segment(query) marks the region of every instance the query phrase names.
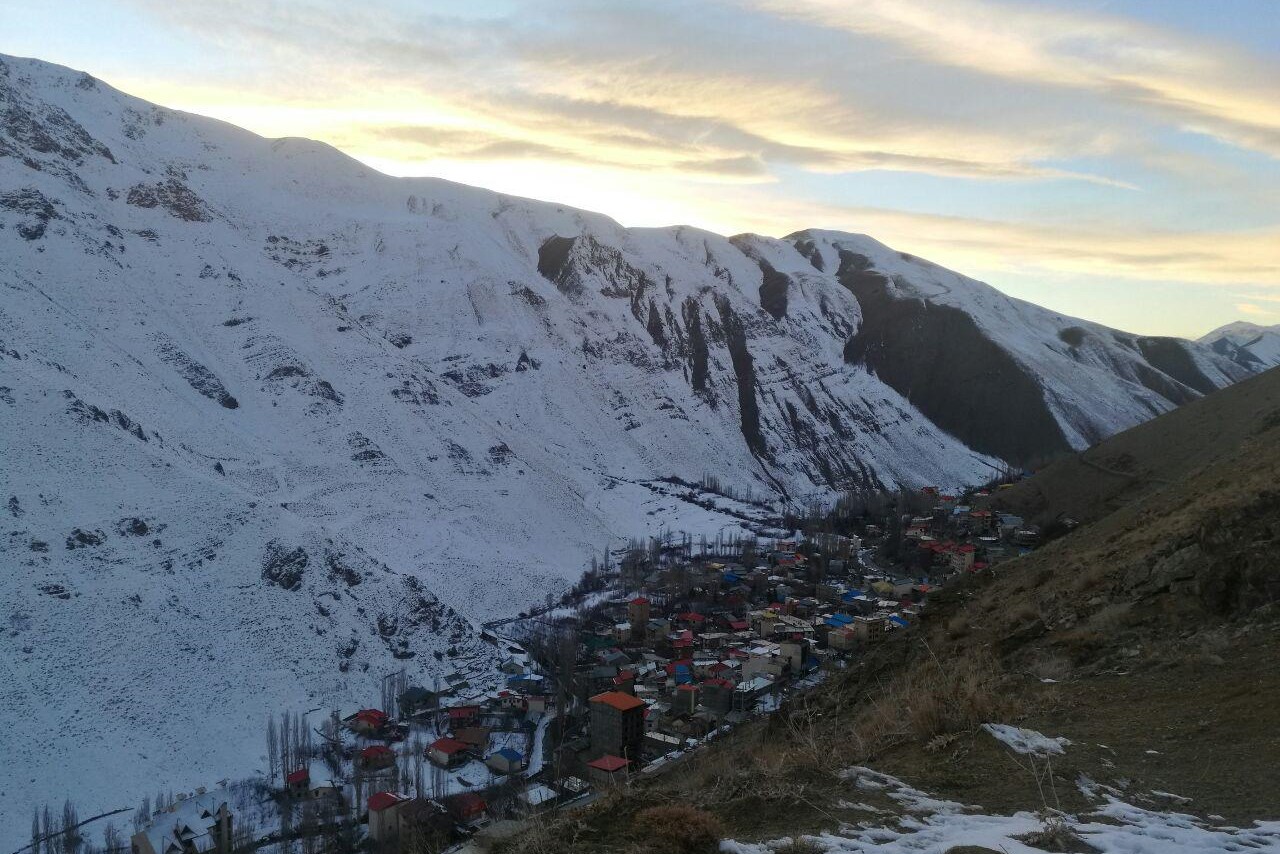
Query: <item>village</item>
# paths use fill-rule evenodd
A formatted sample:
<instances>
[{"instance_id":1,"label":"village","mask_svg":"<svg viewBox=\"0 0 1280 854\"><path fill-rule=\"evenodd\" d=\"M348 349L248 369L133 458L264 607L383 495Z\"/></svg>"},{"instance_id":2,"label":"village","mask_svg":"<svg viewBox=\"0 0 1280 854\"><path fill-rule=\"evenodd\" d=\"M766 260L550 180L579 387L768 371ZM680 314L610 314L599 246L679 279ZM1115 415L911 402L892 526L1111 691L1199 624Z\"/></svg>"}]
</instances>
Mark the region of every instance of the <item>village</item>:
<instances>
[{"instance_id":1,"label":"village","mask_svg":"<svg viewBox=\"0 0 1280 854\"><path fill-rule=\"evenodd\" d=\"M581 593L568 607L543 608L486 626L481 636L497 649L499 684L474 683L461 671L421 684L404 671L387 675L378 705L317 719L285 716L268 728L269 780L249 790L219 786L144 806L135 819L132 854L229 854L277 843L309 854L369 847L374 850L428 852L479 850L473 836L518 832L522 822L549 810L582 807L605 791L672 770L706 744L754 717L772 713L788 696L811 688L888 635L912 626L932 592L956 577L1013 558L1036 544L1041 532L989 507L990 492L982 490L960 498L927 487L910 497L921 512L896 513L837 532L734 540L731 544L653 543L649 549L631 549L603 573L604 588Z\"/></svg>"}]
</instances>

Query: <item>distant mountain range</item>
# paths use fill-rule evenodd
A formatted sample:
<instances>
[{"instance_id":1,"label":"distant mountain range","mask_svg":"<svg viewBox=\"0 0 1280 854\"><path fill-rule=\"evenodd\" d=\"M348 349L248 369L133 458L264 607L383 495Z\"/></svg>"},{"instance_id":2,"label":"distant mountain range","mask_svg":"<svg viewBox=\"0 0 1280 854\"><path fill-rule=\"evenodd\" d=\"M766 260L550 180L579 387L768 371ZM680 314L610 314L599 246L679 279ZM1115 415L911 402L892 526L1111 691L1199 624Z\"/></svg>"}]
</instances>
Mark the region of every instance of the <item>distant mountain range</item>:
<instances>
[{"instance_id":1,"label":"distant mountain range","mask_svg":"<svg viewBox=\"0 0 1280 854\"><path fill-rule=\"evenodd\" d=\"M1199 339L1199 343L1251 370L1263 369L1280 365L1280 325L1264 326L1243 321L1237 321L1218 328Z\"/></svg>"},{"instance_id":2,"label":"distant mountain range","mask_svg":"<svg viewBox=\"0 0 1280 854\"><path fill-rule=\"evenodd\" d=\"M43 791L112 793L194 785L252 766L261 752L259 725L270 710L367 703L385 672L408 665L415 680L460 668L478 685L496 678L492 651L476 640L476 621L519 611L579 575L589 555L628 536L682 529L716 535L769 516L758 504L671 485L713 474L722 491L774 505L851 489L984 481L996 469L1083 447L1249 375L1260 363L1181 339L1138 336L1048 311L861 235L812 230L777 239L746 234L728 238L690 228L626 229L605 216L435 180L389 178L316 141L272 139L129 97L84 74L33 60L0 57L0 425L7 440L0 592L10 624L0 651L1 815L21 815Z\"/></svg>"}]
</instances>

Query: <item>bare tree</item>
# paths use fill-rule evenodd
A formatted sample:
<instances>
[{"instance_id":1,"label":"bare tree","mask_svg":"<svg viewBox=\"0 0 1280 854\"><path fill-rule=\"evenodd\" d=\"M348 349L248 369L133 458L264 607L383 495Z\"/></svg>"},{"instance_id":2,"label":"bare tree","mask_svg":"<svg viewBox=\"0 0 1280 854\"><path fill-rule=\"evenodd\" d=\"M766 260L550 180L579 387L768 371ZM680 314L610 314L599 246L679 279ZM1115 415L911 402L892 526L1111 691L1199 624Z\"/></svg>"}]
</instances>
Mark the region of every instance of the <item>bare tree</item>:
<instances>
[{"instance_id":1,"label":"bare tree","mask_svg":"<svg viewBox=\"0 0 1280 854\"><path fill-rule=\"evenodd\" d=\"M124 839L114 823L108 820L103 832L104 846L108 854L124 850L126 846Z\"/></svg>"},{"instance_id":2,"label":"bare tree","mask_svg":"<svg viewBox=\"0 0 1280 854\"><path fill-rule=\"evenodd\" d=\"M79 822L77 809L70 799L66 799L63 806L60 829L59 846L62 854L75 854L83 840L78 828Z\"/></svg>"},{"instance_id":3,"label":"bare tree","mask_svg":"<svg viewBox=\"0 0 1280 854\"><path fill-rule=\"evenodd\" d=\"M149 823L151 816L151 808L149 796L144 796L143 800L133 817L133 824L135 832L139 832Z\"/></svg>"},{"instance_id":4,"label":"bare tree","mask_svg":"<svg viewBox=\"0 0 1280 854\"><path fill-rule=\"evenodd\" d=\"M266 734L269 769L269 780L274 786L279 772L278 764L279 760L279 743L274 714L268 717Z\"/></svg>"}]
</instances>

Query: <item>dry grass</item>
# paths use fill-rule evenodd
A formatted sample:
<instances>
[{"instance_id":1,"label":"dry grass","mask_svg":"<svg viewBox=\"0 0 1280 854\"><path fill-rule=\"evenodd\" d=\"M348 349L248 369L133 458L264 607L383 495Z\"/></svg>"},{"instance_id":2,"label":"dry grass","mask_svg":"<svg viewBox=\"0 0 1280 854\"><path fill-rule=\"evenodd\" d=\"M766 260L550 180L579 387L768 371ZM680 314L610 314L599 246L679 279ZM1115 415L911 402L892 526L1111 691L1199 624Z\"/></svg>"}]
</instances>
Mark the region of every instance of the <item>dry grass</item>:
<instances>
[{"instance_id":1,"label":"dry grass","mask_svg":"<svg viewBox=\"0 0 1280 854\"><path fill-rule=\"evenodd\" d=\"M773 854L822 854L827 850L813 841L806 840L795 840L776 848L772 849Z\"/></svg>"},{"instance_id":2,"label":"dry grass","mask_svg":"<svg viewBox=\"0 0 1280 854\"><path fill-rule=\"evenodd\" d=\"M672 804L646 808L637 813L634 822L637 830L644 839L649 850L666 854L709 854L718 850L720 840L724 837L724 828L720 821L711 813L686 805Z\"/></svg>"},{"instance_id":3,"label":"dry grass","mask_svg":"<svg viewBox=\"0 0 1280 854\"><path fill-rule=\"evenodd\" d=\"M1010 690L1007 678L994 659L982 654L942 661L930 655L915 667L903 673L860 714L855 717L849 737L864 746L865 758L873 755L877 746L886 747L910 741L925 743L940 735L973 730L983 723L1013 717L1021 712L1020 702Z\"/></svg>"},{"instance_id":4,"label":"dry grass","mask_svg":"<svg viewBox=\"0 0 1280 854\"><path fill-rule=\"evenodd\" d=\"M1019 841L1029 846L1049 852L1057 852L1061 854L1089 854L1098 850L1083 839L1065 820L1058 816L1049 815L1040 830L1018 837Z\"/></svg>"}]
</instances>

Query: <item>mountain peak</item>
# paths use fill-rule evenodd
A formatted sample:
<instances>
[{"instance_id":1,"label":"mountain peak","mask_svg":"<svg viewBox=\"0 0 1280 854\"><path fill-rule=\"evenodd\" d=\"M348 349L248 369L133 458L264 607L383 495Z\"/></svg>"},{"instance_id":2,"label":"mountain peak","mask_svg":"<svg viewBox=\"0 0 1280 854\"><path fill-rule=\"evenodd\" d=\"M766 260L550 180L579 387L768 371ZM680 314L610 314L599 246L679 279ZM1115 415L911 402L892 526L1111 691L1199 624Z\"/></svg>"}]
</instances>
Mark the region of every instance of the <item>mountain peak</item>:
<instances>
[{"instance_id":1,"label":"mountain peak","mask_svg":"<svg viewBox=\"0 0 1280 854\"><path fill-rule=\"evenodd\" d=\"M129 745L144 756L116 783L132 792L163 778L183 787L255 766L261 747L251 722L301 696L325 706L355 704L408 659L426 675L460 668L497 678L474 625L566 589L600 547L634 535L766 530L772 501L829 500L843 490L977 483L1004 468L1084 446L1249 374L1250 367L1188 341L1143 338L1013 300L981 283L857 235L821 230L730 239L689 228L626 229L606 216L432 179L390 178L317 141L263 138L228 124L151 105L65 68L6 58L0 78L0 284L9 296L0 315L0 418L32 445L7 471L12 534L1 544L7 596L24 616L14 667L31 691L11 700L19 724L0 737L8 768L58 768L50 789L111 761L86 744ZM78 720L67 682L109 685L128 715L52 729L43 719ZM186 736L202 725L172 704L172 686L218 701L233 726L197 749ZM26 786L0 780L0 815L28 813ZM722 494L671 487L708 478Z\"/></svg>"}]
</instances>

